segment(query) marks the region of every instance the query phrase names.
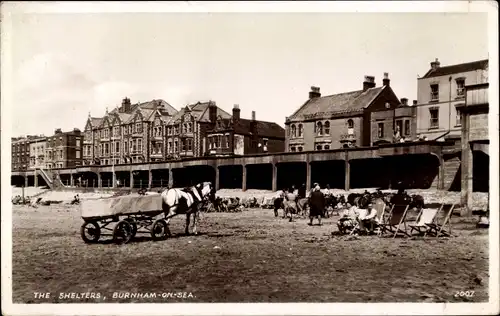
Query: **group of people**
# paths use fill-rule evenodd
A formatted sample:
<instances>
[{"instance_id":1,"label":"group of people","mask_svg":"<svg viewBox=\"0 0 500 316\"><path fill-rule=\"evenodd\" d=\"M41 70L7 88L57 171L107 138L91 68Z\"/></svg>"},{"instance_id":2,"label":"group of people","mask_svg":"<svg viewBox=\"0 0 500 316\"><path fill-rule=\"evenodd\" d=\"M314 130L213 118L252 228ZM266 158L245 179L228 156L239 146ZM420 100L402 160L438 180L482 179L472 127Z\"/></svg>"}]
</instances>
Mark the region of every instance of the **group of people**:
<instances>
[{"instance_id":1,"label":"group of people","mask_svg":"<svg viewBox=\"0 0 500 316\"><path fill-rule=\"evenodd\" d=\"M289 189L284 189L283 193L279 192L277 197L283 197L284 218L288 214L290 214L290 221L292 221L293 213L303 212L307 203L309 206L309 218L310 220L309 225L313 225L314 218L318 220L318 225L321 225L321 220L324 215L326 206L326 196L330 195L330 190L328 184L323 191L318 183L314 183L313 187L308 194L307 192L305 183L297 189L293 186ZM277 213L279 205L275 205L275 216L278 216Z\"/></svg>"},{"instance_id":2,"label":"group of people","mask_svg":"<svg viewBox=\"0 0 500 316\"><path fill-rule=\"evenodd\" d=\"M354 229L357 225L360 233L373 233L374 229L378 226L379 222L379 218L377 216L377 210L372 206L374 205L370 202L365 210L357 207L354 203L348 201L346 207L342 213L341 212L341 217L337 223L338 228L341 233L345 233L353 229Z\"/></svg>"}]
</instances>

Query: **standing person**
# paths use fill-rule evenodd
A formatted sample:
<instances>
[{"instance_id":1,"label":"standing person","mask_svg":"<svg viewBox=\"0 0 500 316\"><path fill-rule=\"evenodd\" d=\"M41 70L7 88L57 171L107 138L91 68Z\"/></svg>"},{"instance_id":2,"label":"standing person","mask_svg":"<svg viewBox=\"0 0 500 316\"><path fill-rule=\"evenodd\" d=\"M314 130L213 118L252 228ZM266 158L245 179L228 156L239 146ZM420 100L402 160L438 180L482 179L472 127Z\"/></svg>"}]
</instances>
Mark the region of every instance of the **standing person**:
<instances>
[{"instance_id":1,"label":"standing person","mask_svg":"<svg viewBox=\"0 0 500 316\"><path fill-rule=\"evenodd\" d=\"M319 185L318 185L316 186L315 186L312 193L311 192L310 201L310 221L309 225L313 225L313 220L316 216L321 227L321 218L323 215L323 213L325 205L325 198L321 190Z\"/></svg>"}]
</instances>

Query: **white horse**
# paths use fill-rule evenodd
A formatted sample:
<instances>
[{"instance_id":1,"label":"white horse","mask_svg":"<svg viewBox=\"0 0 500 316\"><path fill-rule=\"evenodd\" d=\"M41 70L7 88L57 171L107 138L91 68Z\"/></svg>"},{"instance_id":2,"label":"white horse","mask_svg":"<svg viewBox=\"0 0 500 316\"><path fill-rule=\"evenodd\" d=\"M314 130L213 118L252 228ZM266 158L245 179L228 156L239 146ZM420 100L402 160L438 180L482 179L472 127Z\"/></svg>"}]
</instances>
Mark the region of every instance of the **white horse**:
<instances>
[{"instance_id":1,"label":"white horse","mask_svg":"<svg viewBox=\"0 0 500 316\"><path fill-rule=\"evenodd\" d=\"M186 223L185 232L187 236L189 233L189 227L191 214L193 214L193 233L197 235L197 229L196 224L202 203L208 200L213 203L215 196L215 191L211 183L212 182L204 182L194 186L182 189L176 188L167 189L161 193L162 203L162 208L165 213L165 218L167 225L171 218L180 214L186 214Z\"/></svg>"}]
</instances>

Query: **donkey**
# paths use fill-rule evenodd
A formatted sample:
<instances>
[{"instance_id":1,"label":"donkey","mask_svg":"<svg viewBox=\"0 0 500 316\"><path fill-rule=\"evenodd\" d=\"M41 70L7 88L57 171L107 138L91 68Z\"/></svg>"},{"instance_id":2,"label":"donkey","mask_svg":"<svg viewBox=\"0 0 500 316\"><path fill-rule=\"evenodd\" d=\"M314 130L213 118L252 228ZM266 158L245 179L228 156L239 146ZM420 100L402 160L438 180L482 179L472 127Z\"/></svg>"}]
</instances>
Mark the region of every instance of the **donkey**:
<instances>
[{"instance_id":1,"label":"donkey","mask_svg":"<svg viewBox=\"0 0 500 316\"><path fill-rule=\"evenodd\" d=\"M197 235L197 230L196 223L199 215L200 207L203 203L208 202L214 203L215 197L215 190L211 182L203 182L195 186L182 189L176 188L167 189L161 193L162 203L162 209L165 214L165 218L167 225L168 225L171 218L180 214L186 214L186 219L185 234L189 235L190 218L193 213L193 234Z\"/></svg>"}]
</instances>

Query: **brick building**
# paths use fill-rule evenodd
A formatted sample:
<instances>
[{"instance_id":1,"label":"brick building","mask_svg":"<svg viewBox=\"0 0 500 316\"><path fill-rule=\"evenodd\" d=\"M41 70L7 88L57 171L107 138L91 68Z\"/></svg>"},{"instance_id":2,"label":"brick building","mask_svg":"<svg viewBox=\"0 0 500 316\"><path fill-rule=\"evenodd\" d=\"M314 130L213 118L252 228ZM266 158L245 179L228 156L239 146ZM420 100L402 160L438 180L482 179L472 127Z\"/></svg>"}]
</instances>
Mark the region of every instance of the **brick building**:
<instances>
[{"instance_id":1,"label":"brick building","mask_svg":"<svg viewBox=\"0 0 500 316\"><path fill-rule=\"evenodd\" d=\"M211 124L211 128L207 131L206 137L204 140L204 151L206 155L241 155L261 153L273 153L285 151L285 130L276 123L256 120L255 111L252 111L252 119L250 120L241 118L239 106L235 105L232 112L232 116L228 118L224 118L216 113L215 107L209 107L209 116Z\"/></svg>"},{"instance_id":2,"label":"brick building","mask_svg":"<svg viewBox=\"0 0 500 316\"><path fill-rule=\"evenodd\" d=\"M354 91L325 96L321 96L320 87L311 87L308 100L294 113L286 119L286 151L303 151L324 150L355 146L369 146L372 141L371 114L376 111L383 110L392 110L399 106L400 102L390 86L390 80L385 72L382 86L376 88L375 77L366 75L361 89Z\"/></svg>"},{"instance_id":3,"label":"brick building","mask_svg":"<svg viewBox=\"0 0 500 316\"><path fill-rule=\"evenodd\" d=\"M212 127L212 119L219 117L223 119L229 119L231 115L218 107L214 101L198 102L194 104L188 105L180 110L177 114L172 117L167 124L167 132L166 136L167 148L167 159L171 158L188 157L199 157L204 155L207 147L206 137L207 133Z\"/></svg>"},{"instance_id":4,"label":"brick building","mask_svg":"<svg viewBox=\"0 0 500 316\"><path fill-rule=\"evenodd\" d=\"M63 133L61 129L56 129L54 135L50 136L46 138L45 153L44 162L45 160L45 168L49 169L60 168L70 168L80 166L82 165L82 145L83 137L79 129L76 128L71 131Z\"/></svg>"},{"instance_id":5,"label":"brick building","mask_svg":"<svg viewBox=\"0 0 500 316\"><path fill-rule=\"evenodd\" d=\"M377 111L373 112L371 116L371 146L380 144L398 142L412 141L416 140L416 127L417 123L416 121L417 117L416 112L416 100L413 101L413 106L408 105L408 99L402 97L400 106L393 109ZM399 134L396 133L397 130Z\"/></svg>"},{"instance_id":6,"label":"brick building","mask_svg":"<svg viewBox=\"0 0 500 316\"><path fill-rule=\"evenodd\" d=\"M424 76L418 79L417 87L418 91L417 98L418 103L417 112L417 135L421 138L425 137L431 140L439 138L459 140L461 133L461 114L460 109L465 103L465 86L488 82L488 60L482 60L459 64L445 66L441 66L439 60L437 59L430 63L430 68Z\"/></svg>"},{"instance_id":7,"label":"brick building","mask_svg":"<svg viewBox=\"0 0 500 316\"><path fill-rule=\"evenodd\" d=\"M12 171L26 171L29 166L30 154L30 150L29 146L30 142L30 139L26 137L11 138L11 155L12 153L11 167Z\"/></svg>"},{"instance_id":8,"label":"brick building","mask_svg":"<svg viewBox=\"0 0 500 316\"><path fill-rule=\"evenodd\" d=\"M131 104L130 99L124 98L121 105L110 112L106 111L105 117L99 118L89 116L84 131L84 139L83 156L85 165L99 164L104 165L147 162L151 157L155 159L162 159L165 146L163 139L167 123L178 111L169 104L163 100L154 100L142 103Z\"/></svg>"}]
</instances>

